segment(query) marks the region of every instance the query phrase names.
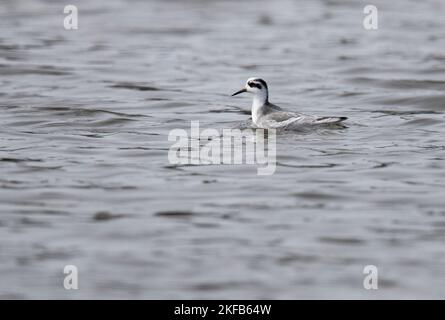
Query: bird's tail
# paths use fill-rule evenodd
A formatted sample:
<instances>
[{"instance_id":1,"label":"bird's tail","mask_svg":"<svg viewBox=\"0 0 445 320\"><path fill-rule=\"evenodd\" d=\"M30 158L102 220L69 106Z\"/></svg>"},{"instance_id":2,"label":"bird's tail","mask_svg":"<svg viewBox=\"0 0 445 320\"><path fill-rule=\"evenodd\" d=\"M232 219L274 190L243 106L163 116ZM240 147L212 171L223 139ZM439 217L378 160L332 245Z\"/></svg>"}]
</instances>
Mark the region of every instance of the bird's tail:
<instances>
[{"instance_id":1,"label":"bird's tail","mask_svg":"<svg viewBox=\"0 0 445 320\"><path fill-rule=\"evenodd\" d=\"M315 122L317 124L339 124L344 121L347 120L347 117L319 117L321 118L317 118Z\"/></svg>"}]
</instances>

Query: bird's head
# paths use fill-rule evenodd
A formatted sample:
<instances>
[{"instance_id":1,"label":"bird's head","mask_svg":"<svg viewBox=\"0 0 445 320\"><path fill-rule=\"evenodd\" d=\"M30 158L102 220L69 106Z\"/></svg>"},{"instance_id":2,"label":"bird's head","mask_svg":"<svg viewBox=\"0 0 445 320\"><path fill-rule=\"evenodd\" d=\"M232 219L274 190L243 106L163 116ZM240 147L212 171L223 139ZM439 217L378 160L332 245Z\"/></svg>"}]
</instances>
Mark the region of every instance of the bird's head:
<instances>
[{"instance_id":1,"label":"bird's head","mask_svg":"<svg viewBox=\"0 0 445 320\"><path fill-rule=\"evenodd\" d=\"M231 95L233 96L237 95L241 93L247 92L255 94L262 94L266 96L268 95L268 88L266 82L262 79L254 77L247 79L245 86L242 89L238 91Z\"/></svg>"}]
</instances>

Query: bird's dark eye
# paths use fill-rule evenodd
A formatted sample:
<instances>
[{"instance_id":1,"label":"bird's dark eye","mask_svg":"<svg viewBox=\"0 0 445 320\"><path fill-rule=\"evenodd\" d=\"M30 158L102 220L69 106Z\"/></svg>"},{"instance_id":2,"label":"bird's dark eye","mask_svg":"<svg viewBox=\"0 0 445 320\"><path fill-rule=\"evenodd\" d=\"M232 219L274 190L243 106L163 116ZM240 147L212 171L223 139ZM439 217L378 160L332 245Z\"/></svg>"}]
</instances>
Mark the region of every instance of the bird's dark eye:
<instances>
[{"instance_id":1,"label":"bird's dark eye","mask_svg":"<svg viewBox=\"0 0 445 320\"><path fill-rule=\"evenodd\" d=\"M255 87L261 90L262 86L261 88L261 85L254 82L248 82L248 86L251 87Z\"/></svg>"}]
</instances>

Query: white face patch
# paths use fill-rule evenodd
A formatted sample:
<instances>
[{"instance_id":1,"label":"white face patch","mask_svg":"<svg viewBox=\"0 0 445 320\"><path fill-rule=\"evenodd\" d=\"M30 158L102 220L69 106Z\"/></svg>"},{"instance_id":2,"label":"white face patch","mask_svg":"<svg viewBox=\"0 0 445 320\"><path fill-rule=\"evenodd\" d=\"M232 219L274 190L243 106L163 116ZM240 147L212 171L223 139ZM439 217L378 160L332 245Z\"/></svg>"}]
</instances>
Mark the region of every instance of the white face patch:
<instances>
[{"instance_id":1,"label":"white face patch","mask_svg":"<svg viewBox=\"0 0 445 320\"><path fill-rule=\"evenodd\" d=\"M248 92L257 93L257 92L266 91L267 93L267 85L265 81L259 78L249 78L246 83L245 88L246 88Z\"/></svg>"}]
</instances>

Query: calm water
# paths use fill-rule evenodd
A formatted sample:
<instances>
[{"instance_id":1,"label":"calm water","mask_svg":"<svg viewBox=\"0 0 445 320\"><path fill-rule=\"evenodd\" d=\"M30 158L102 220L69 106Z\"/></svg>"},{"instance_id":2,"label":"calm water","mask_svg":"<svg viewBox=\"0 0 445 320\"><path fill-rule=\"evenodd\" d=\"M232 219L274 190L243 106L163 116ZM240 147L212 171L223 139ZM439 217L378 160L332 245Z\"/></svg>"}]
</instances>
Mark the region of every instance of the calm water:
<instances>
[{"instance_id":1,"label":"calm water","mask_svg":"<svg viewBox=\"0 0 445 320\"><path fill-rule=\"evenodd\" d=\"M66 31L63 27L63 4L57 1L29 0L2 0L0 7L0 298L249 298L445 298L445 3L439 0L417 1L373 1L379 9L379 31L366 31L362 26L364 1L130 1L72 1L79 7L79 31ZM292 110L321 115L349 116L348 129L322 134L283 133L277 137L277 170L273 176L257 176L255 166L211 165L177 166L168 163L168 132L175 128L189 129L191 120L199 120L202 128L229 128L249 119L250 96L230 97L252 75L268 80L272 102ZM63 266L71 264L79 268L79 291L68 291L63 288ZM379 290L363 290L364 265L377 265L379 272Z\"/></svg>"}]
</instances>

